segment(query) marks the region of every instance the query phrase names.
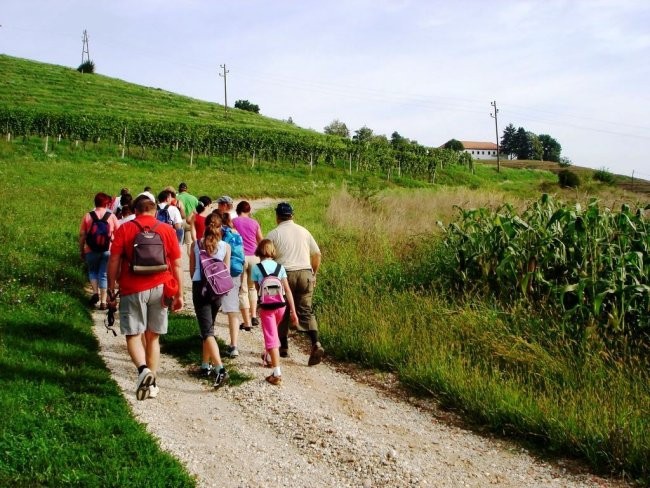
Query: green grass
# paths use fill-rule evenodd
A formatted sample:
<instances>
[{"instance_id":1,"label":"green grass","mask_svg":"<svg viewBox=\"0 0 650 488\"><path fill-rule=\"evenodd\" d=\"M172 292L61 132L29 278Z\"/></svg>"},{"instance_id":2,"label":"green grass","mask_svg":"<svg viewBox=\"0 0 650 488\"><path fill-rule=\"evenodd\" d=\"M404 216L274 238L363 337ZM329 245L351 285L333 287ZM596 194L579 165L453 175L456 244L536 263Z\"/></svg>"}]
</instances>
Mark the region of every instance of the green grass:
<instances>
[{"instance_id":1,"label":"green grass","mask_svg":"<svg viewBox=\"0 0 650 488\"><path fill-rule=\"evenodd\" d=\"M0 87L0 105L25 108L34 107L42 111L80 113L115 116L129 118L140 118L202 123L212 123L230 126L246 126L295 131L305 131L288 123L249 112L231 108L227 119L222 105L190 98L153 87L146 87L97 74L80 74L76 69L36 62L0 54L0 72L4 73Z\"/></svg>"},{"instance_id":2,"label":"green grass","mask_svg":"<svg viewBox=\"0 0 650 488\"><path fill-rule=\"evenodd\" d=\"M650 380L648 372L633 363L611 362L598 341L578 344L563 337L564 325L540 307L517 305L503 306L475 296L453 297L448 284L456 278L453 269L445 267L448 259L434 237L412 236L400 232L379 234L373 230L352 231L331 230L329 240L343 243L330 250L319 284L322 299L319 303L319 317L323 339L329 351L342 359L363 363L367 366L396 372L401 380L414 390L433 395L444 405L464 413L465 418L498 432L529 440L551 452L578 456L587 460L597 471L624 473L647 481L650 471Z\"/></svg>"}]
</instances>

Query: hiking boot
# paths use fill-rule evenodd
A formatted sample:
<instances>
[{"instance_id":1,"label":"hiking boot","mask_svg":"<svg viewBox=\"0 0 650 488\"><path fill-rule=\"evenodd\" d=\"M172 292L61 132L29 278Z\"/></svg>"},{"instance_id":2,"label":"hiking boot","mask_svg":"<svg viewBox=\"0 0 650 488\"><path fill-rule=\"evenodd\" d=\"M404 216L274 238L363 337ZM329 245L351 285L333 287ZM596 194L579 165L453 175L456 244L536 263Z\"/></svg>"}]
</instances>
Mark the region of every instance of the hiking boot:
<instances>
[{"instance_id":1,"label":"hiking boot","mask_svg":"<svg viewBox=\"0 0 650 488\"><path fill-rule=\"evenodd\" d=\"M271 384L275 386L277 386L281 385L282 381L282 377L271 374L265 378L266 381Z\"/></svg>"},{"instance_id":2,"label":"hiking boot","mask_svg":"<svg viewBox=\"0 0 650 488\"><path fill-rule=\"evenodd\" d=\"M228 347L228 351L227 353L230 358L235 358L239 356L239 352L236 346L230 346Z\"/></svg>"},{"instance_id":3,"label":"hiking boot","mask_svg":"<svg viewBox=\"0 0 650 488\"><path fill-rule=\"evenodd\" d=\"M136 398L139 400L145 400L149 396L150 392L150 387L153 383L155 378L152 372L149 368L145 368L139 375L136 385Z\"/></svg>"},{"instance_id":4,"label":"hiking boot","mask_svg":"<svg viewBox=\"0 0 650 488\"><path fill-rule=\"evenodd\" d=\"M225 368L221 368L217 373L216 371L215 379L213 385L214 388L217 389L225 385L229 382L229 375L226 371Z\"/></svg>"},{"instance_id":5,"label":"hiking boot","mask_svg":"<svg viewBox=\"0 0 650 488\"><path fill-rule=\"evenodd\" d=\"M249 332L251 331L251 326L247 326L246 324L242 323L241 325L240 323L239 329L242 330Z\"/></svg>"},{"instance_id":6,"label":"hiking boot","mask_svg":"<svg viewBox=\"0 0 650 488\"><path fill-rule=\"evenodd\" d=\"M288 348L284 348L280 347L279 349L279 353L280 357L285 358L289 357L289 353Z\"/></svg>"},{"instance_id":7,"label":"hiking boot","mask_svg":"<svg viewBox=\"0 0 650 488\"><path fill-rule=\"evenodd\" d=\"M159 387L155 385L151 384L149 388L149 393L148 397L152 399L157 397L157 396L159 392Z\"/></svg>"},{"instance_id":8,"label":"hiking boot","mask_svg":"<svg viewBox=\"0 0 650 488\"><path fill-rule=\"evenodd\" d=\"M312 347L311 353L308 362L308 366L313 366L319 364L322 360L325 351L321 345L320 342L316 342Z\"/></svg>"},{"instance_id":9,"label":"hiking boot","mask_svg":"<svg viewBox=\"0 0 650 488\"><path fill-rule=\"evenodd\" d=\"M106 303L100 303L99 310L102 311L107 310L107 308Z\"/></svg>"},{"instance_id":10,"label":"hiking boot","mask_svg":"<svg viewBox=\"0 0 650 488\"><path fill-rule=\"evenodd\" d=\"M99 294L93 294L90 298L88 303L90 307L94 307L100 300Z\"/></svg>"},{"instance_id":11,"label":"hiking boot","mask_svg":"<svg viewBox=\"0 0 650 488\"><path fill-rule=\"evenodd\" d=\"M253 317L251 321L251 325L254 327L259 326L259 319L257 317Z\"/></svg>"}]
</instances>

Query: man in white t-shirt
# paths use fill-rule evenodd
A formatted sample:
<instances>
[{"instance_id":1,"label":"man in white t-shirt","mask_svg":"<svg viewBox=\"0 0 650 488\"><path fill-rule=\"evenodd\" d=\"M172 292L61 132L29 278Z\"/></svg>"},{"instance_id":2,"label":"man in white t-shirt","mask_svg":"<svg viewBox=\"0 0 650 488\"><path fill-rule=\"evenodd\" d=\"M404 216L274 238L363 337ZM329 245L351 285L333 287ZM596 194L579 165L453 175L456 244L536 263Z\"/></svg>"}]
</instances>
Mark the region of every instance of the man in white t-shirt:
<instances>
[{"instance_id":1,"label":"man in white t-shirt","mask_svg":"<svg viewBox=\"0 0 650 488\"><path fill-rule=\"evenodd\" d=\"M158 207L156 216L159 221L169 224L175 229L179 244L182 244L183 233L182 224L183 220L180 211L176 206L171 204L173 198L171 192L167 190L162 190L158 196Z\"/></svg>"}]
</instances>

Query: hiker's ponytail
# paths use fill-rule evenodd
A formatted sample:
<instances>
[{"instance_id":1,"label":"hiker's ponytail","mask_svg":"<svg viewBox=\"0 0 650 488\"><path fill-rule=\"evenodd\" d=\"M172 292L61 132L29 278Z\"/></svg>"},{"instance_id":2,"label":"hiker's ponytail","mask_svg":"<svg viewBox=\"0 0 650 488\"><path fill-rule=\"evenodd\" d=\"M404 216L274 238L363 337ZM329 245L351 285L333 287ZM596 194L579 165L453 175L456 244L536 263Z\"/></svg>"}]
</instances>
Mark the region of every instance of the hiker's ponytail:
<instances>
[{"instance_id":1,"label":"hiker's ponytail","mask_svg":"<svg viewBox=\"0 0 650 488\"><path fill-rule=\"evenodd\" d=\"M209 256L213 255L217 249L218 243L221 239L221 229L222 221L220 216L214 213L207 216L205 222L205 229L203 238L205 250Z\"/></svg>"}]
</instances>

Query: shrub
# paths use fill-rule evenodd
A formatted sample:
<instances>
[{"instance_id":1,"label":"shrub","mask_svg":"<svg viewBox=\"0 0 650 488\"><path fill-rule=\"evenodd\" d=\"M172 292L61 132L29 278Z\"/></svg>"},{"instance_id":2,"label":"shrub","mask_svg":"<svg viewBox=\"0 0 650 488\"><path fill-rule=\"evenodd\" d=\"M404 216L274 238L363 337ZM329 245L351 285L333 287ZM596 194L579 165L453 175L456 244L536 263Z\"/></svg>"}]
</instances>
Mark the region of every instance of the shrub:
<instances>
[{"instance_id":1,"label":"shrub","mask_svg":"<svg viewBox=\"0 0 650 488\"><path fill-rule=\"evenodd\" d=\"M559 184L563 187L576 188L580 186L580 180L579 176L575 173L569 170L564 169L558 173L558 180Z\"/></svg>"},{"instance_id":2,"label":"shrub","mask_svg":"<svg viewBox=\"0 0 650 488\"><path fill-rule=\"evenodd\" d=\"M593 179L612 186L615 182L615 178L614 174L610 172L607 168L601 168L593 173Z\"/></svg>"},{"instance_id":3,"label":"shrub","mask_svg":"<svg viewBox=\"0 0 650 488\"><path fill-rule=\"evenodd\" d=\"M81 64L76 70L82 73L87 73L94 74L95 70L95 65L93 61L89 60Z\"/></svg>"},{"instance_id":4,"label":"shrub","mask_svg":"<svg viewBox=\"0 0 650 488\"><path fill-rule=\"evenodd\" d=\"M564 168L568 167L572 165L572 161L569 158L565 157L560 157L559 166Z\"/></svg>"},{"instance_id":5,"label":"shrub","mask_svg":"<svg viewBox=\"0 0 650 488\"><path fill-rule=\"evenodd\" d=\"M235 108L259 114L260 109L258 105L252 103L247 100L237 100L234 105Z\"/></svg>"}]
</instances>

